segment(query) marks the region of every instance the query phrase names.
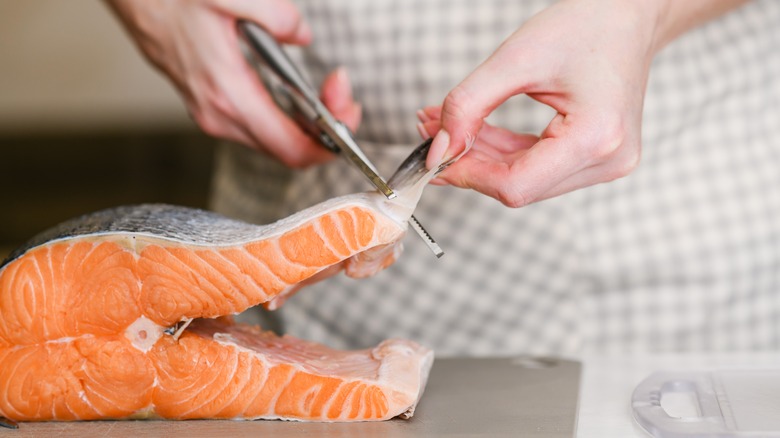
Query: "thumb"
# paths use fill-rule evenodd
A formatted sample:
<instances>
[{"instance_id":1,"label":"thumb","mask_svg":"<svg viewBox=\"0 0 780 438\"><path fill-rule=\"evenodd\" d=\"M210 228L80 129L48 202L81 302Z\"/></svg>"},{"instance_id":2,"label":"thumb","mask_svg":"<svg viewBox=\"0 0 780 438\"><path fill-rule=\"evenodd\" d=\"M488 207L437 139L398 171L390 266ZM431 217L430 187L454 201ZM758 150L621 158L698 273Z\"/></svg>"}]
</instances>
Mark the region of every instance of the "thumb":
<instances>
[{"instance_id":1,"label":"thumb","mask_svg":"<svg viewBox=\"0 0 780 438\"><path fill-rule=\"evenodd\" d=\"M441 112L441 122L442 128L433 141L427 160L426 165L431 168L462 152L470 141L477 137L485 118L510 97L525 91L526 83L522 78L529 77L509 48L502 47L450 91L444 100Z\"/></svg>"}]
</instances>

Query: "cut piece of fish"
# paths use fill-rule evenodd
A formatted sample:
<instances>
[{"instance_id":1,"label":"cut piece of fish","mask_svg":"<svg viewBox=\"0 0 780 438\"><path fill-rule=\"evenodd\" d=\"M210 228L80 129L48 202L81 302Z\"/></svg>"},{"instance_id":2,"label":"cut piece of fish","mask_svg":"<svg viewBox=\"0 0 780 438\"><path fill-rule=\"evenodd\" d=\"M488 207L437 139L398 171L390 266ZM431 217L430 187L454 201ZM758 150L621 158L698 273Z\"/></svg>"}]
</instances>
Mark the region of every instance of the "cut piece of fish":
<instances>
[{"instance_id":1,"label":"cut piece of fish","mask_svg":"<svg viewBox=\"0 0 780 438\"><path fill-rule=\"evenodd\" d=\"M270 225L256 226L204 211L164 205L145 205L107 210L66 222L40 235L11 255L0 267L0 416L13 420L79 420L121 418L196 418L277 419L311 421L346 421L379 420L411 415L424 389L434 353L408 340L389 340L372 349L343 352L288 336L280 337L251 326L233 323L229 316L261 303L279 303L300 285L344 270L348 275L369 276L395 261L408 218L394 216L377 192L335 198Z\"/></svg>"}]
</instances>

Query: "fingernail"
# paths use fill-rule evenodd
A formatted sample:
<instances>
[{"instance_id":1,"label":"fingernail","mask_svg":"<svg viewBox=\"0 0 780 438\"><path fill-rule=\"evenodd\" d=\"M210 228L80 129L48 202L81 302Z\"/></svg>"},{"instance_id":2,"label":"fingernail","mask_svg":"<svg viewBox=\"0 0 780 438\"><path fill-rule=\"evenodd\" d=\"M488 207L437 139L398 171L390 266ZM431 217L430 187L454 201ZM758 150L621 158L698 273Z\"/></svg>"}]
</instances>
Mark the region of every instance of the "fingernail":
<instances>
[{"instance_id":1,"label":"fingernail","mask_svg":"<svg viewBox=\"0 0 780 438\"><path fill-rule=\"evenodd\" d=\"M418 132L423 140L426 140L430 138L430 136L425 128L424 124L422 123L417 123L417 128Z\"/></svg>"},{"instance_id":2,"label":"fingernail","mask_svg":"<svg viewBox=\"0 0 780 438\"><path fill-rule=\"evenodd\" d=\"M441 129L436 135L431 145L426 161L427 167L432 168L441 164L449 146L450 138L449 134L445 130Z\"/></svg>"},{"instance_id":3,"label":"fingernail","mask_svg":"<svg viewBox=\"0 0 780 438\"><path fill-rule=\"evenodd\" d=\"M306 21L302 21L299 25L296 31L295 36L296 41L302 44L307 45L311 42L312 36L312 31L310 25Z\"/></svg>"},{"instance_id":4,"label":"fingernail","mask_svg":"<svg viewBox=\"0 0 780 438\"><path fill-rule=\"evenodd\" d=\"M337 81L343 88L346 93L349 100L353 99L352 89L351 86L349 74L347 68L343 66L339 66L336 70Z\"/></svg>"},{"instance_id":5,"label":"fingernail","mask_svg":"<svg viewBox=\"0 0 780 438\"><path fill-rule=\"evenodd\" d=\"M466 133L466 141L465 148L463 154L467 153L472 147L476 141L476 136L473 135L469 133Z\"/></svg>"},{"instance_id":6,"label":"fingernail","mask_svg":"<svg viewBox=\"0 0 780 438\"><path fill-rule=\"evenodd\" d=\"M349 75L347 69L343 66L338 66L335 73L338 81L346 85L350 84L349 83Z\"/></svg>"},{"instance_id":7,"label":"fingernail","mask_svg":"<svg viewBox=\"0 0 780 438\"><path fill-rule=\"evenodd\" d=\"M440 177L434 177L429 183L433 185L447 185L448 183L447 181Z\"/></svg>"},{"instance_id":8,"label":"fingernail","mask_svg":"<svg viewBox=\"0 0 780 438\"><path fill-rule=\"evenodd\" d=\"M427 122L431 120L430 118L422 109L418 109L416 112L416 114L418 118L421 122Z\"/></svg>"}]
</instances>

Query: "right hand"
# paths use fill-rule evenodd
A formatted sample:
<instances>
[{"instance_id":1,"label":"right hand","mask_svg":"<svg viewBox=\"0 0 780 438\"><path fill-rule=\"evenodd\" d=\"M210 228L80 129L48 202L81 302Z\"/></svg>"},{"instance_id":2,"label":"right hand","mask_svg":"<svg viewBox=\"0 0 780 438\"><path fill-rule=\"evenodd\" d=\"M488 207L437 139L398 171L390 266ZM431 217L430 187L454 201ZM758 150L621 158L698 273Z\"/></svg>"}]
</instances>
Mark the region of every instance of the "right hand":
<instances>
[{"instance_id":1,"label":"right hand","mask_svg":"<svg viewBox=\"0 0 780 438\"><path fill-rule=\"evenodd\" d=\"M492 197L510 207L517 207L625 176L637 166L640 157L642 109L649 70L653 57L661 47L686 30L741 4L744 0L655 0L635 1L613 0L568 0L555 3L523 24L498 47L495 52L449 93L441 106L431 106L418 113L422 123L420 128L422 136L435 136L427 158L428 169L472 146L470 151L440 174L437 182L475 190ZM486 118L510 97L524 94L558 112L539 135L518 133L483 123Z\"/></svg>"},{"instance_id":2,"label":"right hand","mask_svg":"<svg viewBox=\"0 0 780 438\"><path fill-rule=\"evenodd\" d=\"M204 132L210 135L237 142L267 153L290 167L299 168L328 161L335 156L309 136L277 106L252 67L244 59L240 49L236 25L237 18L257 22L281 43L304 45L311 41L311 30L290 0L172 0L107 0L147 59L167 76L179 91L190 114ZM345 70L337 69L326 78L321 87L321 98L335 117L343 122L354 132L360 121L360 106L353 101L349 80Z\"/></svg>"}]
</instances>

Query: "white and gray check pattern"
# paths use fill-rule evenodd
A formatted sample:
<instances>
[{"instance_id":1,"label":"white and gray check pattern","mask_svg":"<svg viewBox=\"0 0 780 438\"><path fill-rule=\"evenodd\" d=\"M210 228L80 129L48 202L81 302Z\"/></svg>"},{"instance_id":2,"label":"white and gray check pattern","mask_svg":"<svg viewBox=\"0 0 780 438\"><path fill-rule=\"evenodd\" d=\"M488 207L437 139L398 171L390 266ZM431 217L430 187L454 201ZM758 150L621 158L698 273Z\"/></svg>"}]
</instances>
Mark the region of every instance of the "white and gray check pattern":
<instances>
[{"instance_id":1,"label":"white and gray check pattern","mask_svg":"<svg viewBox=\"0 0 780 438\"><path fill-rule=\"evenodd\" d=\"M416 214L448 253L437 261L412 233L405 238L405 253L395 265L370 280L337 277L303 290L280 310L287 333L341 348L367 347L389 337L408 337L435 349L439 355L508 355L521 353L578 355L585 352L780 349L780 1L756 1L683 36L661 52L653 64L645 103L642 164L631 176L516 210L474 192L445 187L428 187ZM418 141L415 110L438 102L523 22L547 5L548 1L390 0L373 1L313 0L299 4L314 30L315 42L299 55L316 84L335 66L347 66L365 117L357 136L384 175L388 175ZM263 224L335 195L370 189L359 173L341 161L295 174L240 147L225 145L218 155L213 208L232 216ZM500 108L490 121L518 131L541 132L554 113L541 105L519 96Z\"/></svg>"}]
</instances>

